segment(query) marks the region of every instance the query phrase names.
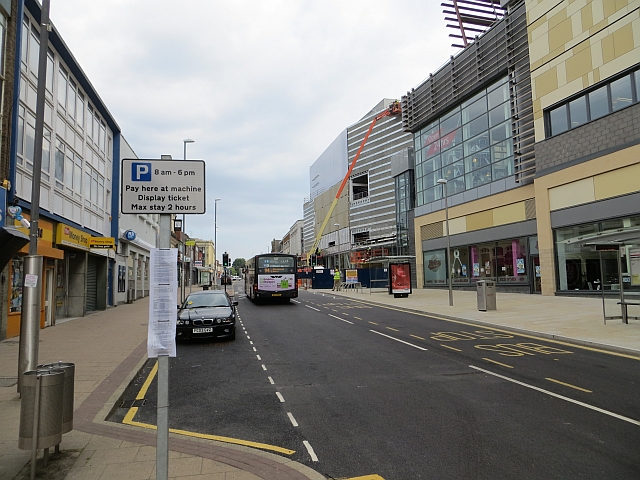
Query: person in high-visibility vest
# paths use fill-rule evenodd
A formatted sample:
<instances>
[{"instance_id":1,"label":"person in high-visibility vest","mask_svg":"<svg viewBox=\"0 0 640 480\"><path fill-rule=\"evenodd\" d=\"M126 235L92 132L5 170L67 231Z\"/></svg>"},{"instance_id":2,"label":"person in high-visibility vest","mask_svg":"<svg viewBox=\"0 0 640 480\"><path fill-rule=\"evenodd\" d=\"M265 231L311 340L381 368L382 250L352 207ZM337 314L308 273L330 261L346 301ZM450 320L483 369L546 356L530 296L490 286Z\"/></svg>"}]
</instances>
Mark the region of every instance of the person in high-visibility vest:
<instances>
[{"instance_id":1,"label":"person in high-visibility vest","mask_svg":"<svg viewBox=\"0 0 640 480\"><path fill-rule=\"evenodd\" d=\"M335 290L339 290L340 280L340 271L336 269L334 275L334 285L332 290L335 291Z\"/></svg>"}]
</instances>

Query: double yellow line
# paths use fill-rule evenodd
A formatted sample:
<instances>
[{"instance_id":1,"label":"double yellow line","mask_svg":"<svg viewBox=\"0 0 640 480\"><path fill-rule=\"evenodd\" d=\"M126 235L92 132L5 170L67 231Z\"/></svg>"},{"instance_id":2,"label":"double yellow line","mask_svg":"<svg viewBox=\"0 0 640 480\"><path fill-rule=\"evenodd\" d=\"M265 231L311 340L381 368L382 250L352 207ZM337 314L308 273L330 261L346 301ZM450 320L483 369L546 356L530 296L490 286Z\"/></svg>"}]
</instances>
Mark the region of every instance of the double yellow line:
<instances>
[{"instance_id":1,"label":"double yellow line","mask_svg":"<svg viewBox=\"0 0 640 480\"><path fill-rule=\"evenodd\" d=\"M182 435L197 438L210 440L239 445L281 453L287 455L292 455L296 451L272 445L249 441L221 436L197 433L184 430L170 428L168 432ZM138 411L138 407L130 407L122 422L124 424L144 428L156 430L158 426L141 422L135 421L134 418ZM143 400L158 370L158 363L156 362L137 395L135 400Z\"/></svg>"}]
</instances>

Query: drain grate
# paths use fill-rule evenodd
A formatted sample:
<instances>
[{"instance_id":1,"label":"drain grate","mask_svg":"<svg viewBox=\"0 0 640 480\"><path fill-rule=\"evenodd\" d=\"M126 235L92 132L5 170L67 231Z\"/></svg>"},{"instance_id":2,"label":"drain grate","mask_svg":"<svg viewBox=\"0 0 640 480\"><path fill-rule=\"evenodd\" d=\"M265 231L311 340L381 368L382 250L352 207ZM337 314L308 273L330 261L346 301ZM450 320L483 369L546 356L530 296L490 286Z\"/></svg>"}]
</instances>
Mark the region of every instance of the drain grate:
<instances>
[{"instance_id":1,"label":"drain grate","mask_svg":"<svg viewBox=\"0 0 640 480\"><path fill-rule=\"evenodd\" d=\"M0 387L9 387L13 386L17 384L17 377L0 377Z\"/></svg>"},{"instance_id":2,"label":"drain grate","mask_svg":"<svg viewBox=\"0 0 640 480\"><path fill-rule=\"evenodd\" d=\"M118 408L124 408L141 407L145 405L146 405L147 399L138 400L124 399L120 402Z\"/></svg>"}]
</instances>

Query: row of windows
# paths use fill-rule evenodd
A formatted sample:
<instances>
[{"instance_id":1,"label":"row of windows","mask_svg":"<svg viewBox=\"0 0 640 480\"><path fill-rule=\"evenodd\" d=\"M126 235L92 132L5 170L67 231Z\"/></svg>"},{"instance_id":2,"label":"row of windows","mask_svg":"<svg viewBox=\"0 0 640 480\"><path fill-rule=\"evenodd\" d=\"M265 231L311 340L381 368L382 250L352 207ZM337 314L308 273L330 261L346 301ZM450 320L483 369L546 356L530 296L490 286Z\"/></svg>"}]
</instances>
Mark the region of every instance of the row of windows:
<instances>
[{"instance_id":1,"label":"row of windows","mask_svg":"<svg viewBox=\"0 0 640 480\"><path fill-rule=\"evenodd\" d=\"M77 202L82 202L84 192L85 206L102 213L109 202L105 185L110 177L112 142L105 123L86 98L77 83L64 67L58 66L57 103L53 100L54 91L55 65L53 52L49 50L47 61L45 120L42 159L42 179ZM20 99L23 103L19 107L17 150L17 163L32 172L35 152L35 128L36 90L39 48L39 32L29 24L29 19L25 15L24 28L26 33L21 54L23 75L21 79ZM56 105L57 116L55 138L52 129L54 109ZM86 161L78 152L86 153Z\"/></svg>"},{"instance_id":2,"label":"row of windows","mask_svg":"<svg viewBox=\"0 0 640 480\"><path fill-rule=\"evenodd\" d=\"M547 136L554 136L592 121L636 103L640 102L640 70L634 71L586 93L548 111L547 118Z\"/></svg>"},{"instance_id":3,"label":"row of windows","mask_svg":"<svg viewBox=\"0 0 640 480\"><path fill-rule=\"evenodd\" d=\"M107 131L106 123L91 104L85 99L85 95L81 90L77 83L63 67L59 65L57 90L58 110L66 114L66 119L75 129L84 132L86 123L86 137L95 145L97 150L111 158L112 154L111 150L112 142L111 137ZM21 97L34 112L36 98L34 86L30 82L37 83L38 58L39 54L39 34L34 26L30 26L28 17L25 16L23 27L25 32L29 32L27 41L23 42L21 56L23 67L29 81L23 81ZM54 54L49 49L47 61L46 88L49 98L53 100L54 82ZM47 105L49 114L44 116L51 122L51 106Z\"/></svg>"},{"instance_id":4,"label":"row of windows","mask_svg":"<svg viewBox=\"0 0 640 480\"><path fill-rule=\"evenodd\" d=\"M418 206L441 199L444 191L436 181L441 178L447 179L447 194L450 195L468 190L505 177L513 175L513 151L510 96L508 78L504 77L414 135L414 143L416 150L416 200Z\"/></svg>"}]
</instances>

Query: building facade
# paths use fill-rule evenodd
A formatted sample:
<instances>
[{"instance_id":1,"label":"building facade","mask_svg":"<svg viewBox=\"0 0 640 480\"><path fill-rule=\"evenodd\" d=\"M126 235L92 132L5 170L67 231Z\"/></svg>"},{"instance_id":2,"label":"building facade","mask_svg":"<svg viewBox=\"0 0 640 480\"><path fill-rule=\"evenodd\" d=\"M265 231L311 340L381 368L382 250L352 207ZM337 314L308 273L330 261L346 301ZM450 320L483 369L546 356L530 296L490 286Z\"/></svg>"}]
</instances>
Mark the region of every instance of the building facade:
<instances>
[{"instance_id":1,"label":"building facade","mask_svg":"<svg viewBox=\"0 0 640 480\"><path fill-rule=\"evenodd\" d=\"M574 242L577 237L638 228L638 133L638 79L640 34L639 1L610 2L599 0L572 2L561 0L514 0L502 2L508 10L504 18L403 98L403 123L414 136L416 197L414 216L418 285L428 287L446 286L449 274L456 288L474 288L478 279L496 280L499 290L549 294L596 292L606 276L595 247ZM631 259L636 248L632 243L622 251L622 274L632 282ZM446 259L444 195L448 199L451 257Z\"/></svg>"},{"instance_id":2,"label":"building facade","mask_svg":"<svg viewBox=\"0 0 640 480\"><path fill-rule=\"evenodd\" d=\"M115 303L116 270L115 248L94 248L92 238L118 238L118 190L120 129L69 50L56 28L52 26L49 39L46 80L43 150L41 171L40 224L42 231L42 246L38 251L44 256L44 281L43 324L53 324L56 318L84 316L86 312L104 308ZM12 127L9 178L11 185L8 200L21 208L27 218L30 209L35 145L35 116L41 6L33 0L18 3L17 15L21 20L18 24L16 46L16 74L19 87L14 92ZM21 256L17 256L10 266L8 331L19 331L23 267Z\"/></svg>"}]
</instances>

